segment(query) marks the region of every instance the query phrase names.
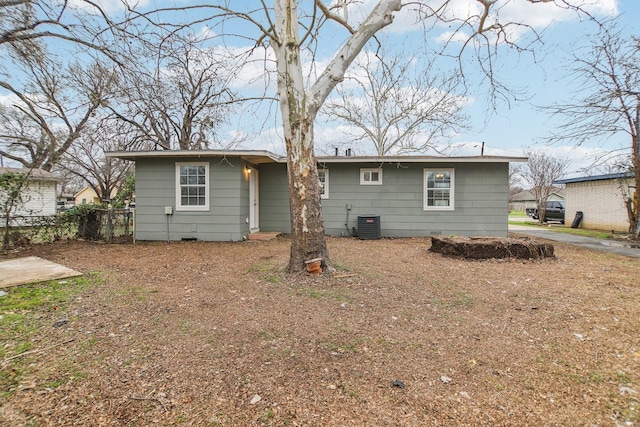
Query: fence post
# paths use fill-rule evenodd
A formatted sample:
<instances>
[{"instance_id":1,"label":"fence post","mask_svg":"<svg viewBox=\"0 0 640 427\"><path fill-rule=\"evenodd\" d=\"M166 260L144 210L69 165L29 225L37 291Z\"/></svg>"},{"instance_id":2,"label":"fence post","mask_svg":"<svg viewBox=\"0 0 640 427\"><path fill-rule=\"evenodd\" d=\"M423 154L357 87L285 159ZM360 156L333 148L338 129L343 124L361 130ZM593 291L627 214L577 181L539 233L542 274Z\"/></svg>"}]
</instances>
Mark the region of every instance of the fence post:
<instances>
[{"instance_id":1,"label":"fence post","mask_svg":"<svg viewBox=\"0 0 640 427\"><path fill-rule=\"evenodd\" d=\"M112 208L109 206L107 210L107 216L106 235L106 239L107 243L112 243L113 235L112 214Z\"/></svg>"}]
</instances>

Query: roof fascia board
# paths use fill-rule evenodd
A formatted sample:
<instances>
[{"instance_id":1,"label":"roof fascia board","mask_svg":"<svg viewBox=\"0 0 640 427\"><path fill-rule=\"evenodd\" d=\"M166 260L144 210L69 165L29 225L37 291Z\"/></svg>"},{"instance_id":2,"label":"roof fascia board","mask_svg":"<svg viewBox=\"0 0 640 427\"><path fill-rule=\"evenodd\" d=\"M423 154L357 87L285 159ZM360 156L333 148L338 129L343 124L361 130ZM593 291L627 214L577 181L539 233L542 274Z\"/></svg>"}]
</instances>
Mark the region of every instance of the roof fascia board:
<instances>
[{"instance_id":1,"label":"roof fascia board","mask_svg":"<svg viewBox=\"0 0 640 427\"><path fill-rule=\"evenodd\" d=\"M106 157L110 157L119 158L125 160L134 160L142 158L152 158L175 157L187 158L218 157L264 157L269 159L273 162L280 163L286 162L286 158L264 150L199 150L154 150L152 151L121 151L105 152Z\"/></svg>"},{"instance_id":2,"label":"roof fascia board","mask_svg":"<svg viewBox=\"0 0 640 427\"><path fill-rule=\"evenodd\" d=\"M429 163L496 163L519 162L528 162L528 157L481 156L459 157L413 156L320 156L316 158L318 163ZM260 150L248 150L242 151L226 150L155 150L153 151L117 151L104 153L108 157L113 157L128 160L134 160L142 158L181 157L187 158L216 157L237 157L246 158L265 157L276 163L286 163L286 157L277 155L268 151Z\"/></svg>"},{"instance_id":3,"label":"roof fascia board","mask_svg":"<svg viewBox=\"0 0 640 427\"><path fill-rule=\"evenodd\" d=\"M617 173L619 174L614 174L598 175L582 177L563 179L554 181L554 184L565 184L585 182L600 181L604 180L625 179L633 178L635 174L631 173Z\"/></svg>"},{"instance_id":4,"label":"roof fascia board","mask_svg":"<svg viewBox=\"0 0 640 427\"><path fill-rule=\"evenodd\" d=\"M528 162L528 157L511 157L489 156L460 157L402 156L354 156L332 157L317 157L318 163L409 163L495 163L518 162Z\"/></svg>"}]
</instances>

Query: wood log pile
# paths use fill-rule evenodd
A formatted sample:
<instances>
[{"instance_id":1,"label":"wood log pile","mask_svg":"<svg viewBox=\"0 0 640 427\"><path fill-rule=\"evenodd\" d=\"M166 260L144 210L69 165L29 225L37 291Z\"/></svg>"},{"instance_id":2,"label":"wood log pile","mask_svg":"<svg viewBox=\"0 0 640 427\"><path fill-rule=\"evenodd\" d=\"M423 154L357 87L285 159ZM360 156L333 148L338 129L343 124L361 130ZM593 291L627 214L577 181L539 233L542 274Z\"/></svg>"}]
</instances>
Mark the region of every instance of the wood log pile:
<instances>
[{"instance_id":1,"label":"wood log pile","mask_svg":"<svg viewBox=\"0 0 640 427\"><path fill-rule=\"evenodd\" d=\"M469 259L489 259L493 258L502 259L512 258L521 259L541 259L550 257L554 257L554 247L552 244L539 242L528 238L502 238L480 237L457 237L453 238L438 236L431 237L431 246L430 251L444 255L464 258Z\"/></svg>"}]
</instances>

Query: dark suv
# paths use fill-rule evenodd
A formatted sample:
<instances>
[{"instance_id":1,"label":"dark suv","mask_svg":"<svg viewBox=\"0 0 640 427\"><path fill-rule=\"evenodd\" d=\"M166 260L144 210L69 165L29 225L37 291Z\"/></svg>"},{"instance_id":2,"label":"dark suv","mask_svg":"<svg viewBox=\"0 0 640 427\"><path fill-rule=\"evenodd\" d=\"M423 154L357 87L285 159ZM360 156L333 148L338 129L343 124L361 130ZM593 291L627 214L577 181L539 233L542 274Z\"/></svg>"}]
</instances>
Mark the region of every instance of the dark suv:
<instances>
[{"instance_id":1,"label":"dark suv","mask_svg":"<svg viewBox=\"0 0 640 427\"><path fill-rule=\"evenodd\" d=\"M543 222L554 221L558 221L564 224L565 222L565 201L547 201L545 216ZM537 208L531 208L527 210L527 214L534 219L539 219Z\"/></svg>"}]
</instances>

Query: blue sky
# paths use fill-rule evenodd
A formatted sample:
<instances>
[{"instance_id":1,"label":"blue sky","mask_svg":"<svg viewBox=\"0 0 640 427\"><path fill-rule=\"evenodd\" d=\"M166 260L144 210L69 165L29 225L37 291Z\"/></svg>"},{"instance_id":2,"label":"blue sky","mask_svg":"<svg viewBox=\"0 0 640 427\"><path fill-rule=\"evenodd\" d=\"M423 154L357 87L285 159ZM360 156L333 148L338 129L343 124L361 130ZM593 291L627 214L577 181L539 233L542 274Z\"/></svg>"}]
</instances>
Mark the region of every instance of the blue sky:
<instances>
[{"instance_id":1,"label":"blue sky","mask_svg":"<svg viewBox=\"0 0 640 427\"><path fill-rule=\"evenodd\" d=\"M608 150L617 148L619 144L629 147L631 142L623 136L615 138L606 145L597 140L581 147L557 144L549 145L543 139L558 123L535 107L570 100L573 94L570 79L567 79L567 59L570 59L574 46L584 46L585 37L594 31L594 26L587 23L574 22L552 24L544 33L545 48L548 52L540 63L533 65L529 63L523 63L508 72L509 80L528 85L529 100L512 104L510 108L504 106L492 116L485 125L482 121L481 101L476 103L469 109L475 123L474 129L456 137L453 143L467 143L472 146L477 142L486 141L488 154L511 155L520 155L524 149L543 150L553 156L570 159L569 175L575 176L594 173L590 166L600 150ZM621 22L628 32L639 36L640 2L633 0L618 0L617 7Z\"/></svg>"},{"instance_id":2,"label":"blue sky","mask_svg":"<svg viewBox=\"0 0 640 427\"><path fill-rule=\"evenodd\" d=\"M535 106L565 101L571 98L570 86L562 78L566 75L567 63L576 44L584 43L587 35L594 32L595 26L588 22L580 22L576 14L561 10L550 3L532 4L527 0L499 0L501 22L524 22L541 32L543 44L534 46L537 62L528 54L515 55L513 51L501 45L495 76L514 87L526 89L521 98L526 100L498 104L494 112L487 104L487 87L472 82L465 112L470 117L469 129L440 142L439 149L449 148L450 155L478 155L483 141L487 155L522 156L525 149L543 150L553 156L570 159L569 176L581 175L592 162L592 158L598 151L617 148L616 144L629 145L623 138L615 139L603 147L599 140L581 147L557 145L545 146L544 138L555 125L545 113L538 110ZM284 154L278 105L262 103L259 109L249 106L239 108L229 119L229 123L219 134L224 142L242 134L247 139L240 148L265 149ZM404 9L385 30L382 39L392 49L400 49L409 58L420 54L425 43L436 49L449 34L449 26L436 24L426 32L415 23L415 18ZM570 0L582 2L599 19L618 16L628 32L639 35L640 2L636 0ZM274 78L265 91L265 80L255 77L264 73L265 64L273 70L273 65L261 60L271 55L257 49L254 56L259 60L240 69L233 88L241 93L250 95L263 94L275 96ZM333 153L333 142L344 138L338 125L318 120L315 126L317 154ZM342 40L337 30L319 45L315 60L317 68L321 70ZM187 4L202 4L201 0L140 0L138 4L140 8L177 7ZM362 0L349 9L349 22L357 22L376 0ZM480 4L475 0L450 0L454 10L464 16ZM253 47L247 39L228 40L227 48L245 51ZM258 0L235 0L230 4L237 9L260 7ZM112 13L119 13L118 0L101 0L102 4ZM198 33L217 32L219 28L209 28L205 22L192 29ZM354 153L371 155L371 149L353 145ZM232 30L249 34L253 29L248 26ZM513 37L520 36L523 44L527 39L527 34L513 33ZM464 69L470 77L476 70L472 67ZM425 2L442 3L435 0L421 0ZM442 60L446 64L451 66L451 60ZM72 0L71 4L77 4L78 0Z\"/></svg>"},{"instance_id":3,"label":"blue sky","mask_svg":"<svg viewBox=\"0 0 640 427\"><path fill-rule=\"evenodd\" d=\"M466 111L470 118L470 129L441 142L439 149L450 147L448 152L452 155L478 155L484 141L486 155L522 156L525 150L543 150L551 156L565 158L570 162L567 176L573 176L594 173L593 160L601 151L617 148L618 144L630 145L626 138L615 138L606 145L599 141L579 147L558 144L547 145L544 139L557 124L536 106L568 101L573 94L566 78L569 59L577 45L584 45L587 36L595 31L593 23L582 21L574 14L551 8L551 4L533 5L524 0L512 0L513 9L502 11L504 20L519 20L529 23L542 33L542 44L535 47L536 61L528 54L516 55L506 49L502 49L496 73L499 79L514 87L523 89L522 101L500 102L494 112L488 104L486 86L477 86L470 96ZM589 9L597 18L604 19L617 16L627 31L640 34L637 22L640 17L640 3L635 0L600 0L586 2ZM422 43L423 31L411 24L407 18L400 15L392 25L385 29L385 40L390 40L393 45L399 46L409 55L418 54L419 48L410 44L412 37L417 44ZM249 140L244 146L248 148L263 148L283 153L278 118L272 117L263 122L259 120L258 136ZM332 153L331 140L341 139L339 129L326 124L319 120L316 125L316 141L318 153ZM427 39L435 45L446 30L441 27L435 27L426 35ZM354 151L361 154L372 154L369 148L355 146ZM461 6L475 5L475 0L458 1ZM325 46L320 52L330 55L334 49ZM329 58L318 56L315 60L321 63ZM236 126L235 130L244 129L247 123Z\"/></svg>"}]
</instances>

